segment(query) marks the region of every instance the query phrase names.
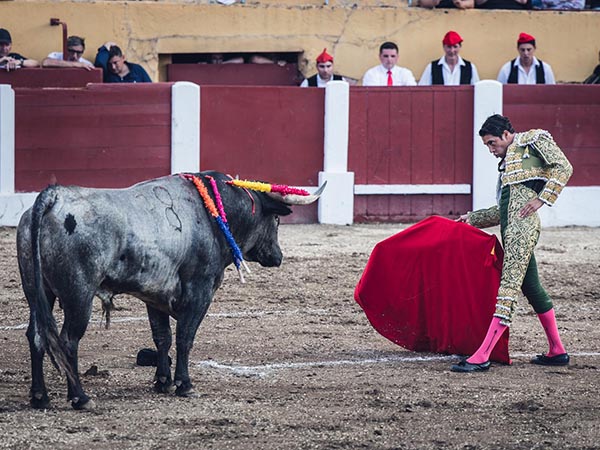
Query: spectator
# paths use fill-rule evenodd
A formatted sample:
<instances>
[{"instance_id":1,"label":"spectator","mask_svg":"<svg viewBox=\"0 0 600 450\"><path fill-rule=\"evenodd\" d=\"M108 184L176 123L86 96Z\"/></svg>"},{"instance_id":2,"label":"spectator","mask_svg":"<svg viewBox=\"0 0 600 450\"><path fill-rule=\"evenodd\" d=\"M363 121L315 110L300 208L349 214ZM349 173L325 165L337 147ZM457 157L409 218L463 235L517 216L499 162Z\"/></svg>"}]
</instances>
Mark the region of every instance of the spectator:
<instances>
[{"instance_id":1,"label":"spectator","mask_svg":"<svg viewBox=\"0 0 600 450\"><path fill-rule=\"evenodd\" d=\"M583 10L585 7L585 0L532 0L533 9L552 10Z\"/></svg>"},{"instance_id":2,"label":"spectator","mask_svg":"<svg viewBox=\"0 0 600 450\"><path fill-rule=\"evenodd\" d=\"M362 85L365 86L416 86L416 81L413 74L409 69L397 66L398 54L398 46L392 42L385 42L380 46L379 53L379 57L381 64L370 69L364 74Z\"/></svg>"},{"instance_id":3,"label":"spectator","mask_svg":"<svg viewBox=\"0 0 600 450\"><path fill-rule=\"evenodd\" d=\"M433 61L427 65L419 81L419 85L447 85L474 84L480 80L475 65L459 56L463 40L461 36L455 31L448 31L444 37L442 42L445 55L438 60Z\"/></svg>"},{"instance_id":4,"label":"spectator","mask_svg":"<svg viewBox=\"0 0 600 450\"><path fill-rule=\"evenodd\" d=\"M63 52L52 52L42 62L42 67L49 68L82 68L86 70L93 70L93 64L89 61L83 58L82 56L85 50L85 39L78 36L69 36L67 40L67 55L66 59L63 59Z\"/></svg>"},{"instance_id":5,"label":"spectator","mask_svg":"<svg viewBox=\"0 0 600 450\"><path fill-rule=\"evenodd\" d=\"M35 60L27 58L17 53L11 52L12 48L12 39L9 31L3 28L0 28L0 68L6 70L6 71L15 70L19 68L35 67L39 67L39 62Z\"/></svg>"},{"instance_id":6,"label":"spectator","mask_svg":"<svg viewBox=\"0 0 600 450\"><path fill-rule=\"evenodd\" d=\"M318 73L306 79L301 83L300 87L325 87L328 82L332 80L343 80L342 76L333 74L334 67L333 69L334 60L332 56L328 54L325 48L321 54L316 59L316 65Z\"/></svg>"},{"instance_id":7,"label":"spectator","mask_svg":"<svg viewBox=\"0 0 600 450\"><path fill-rule=\"evenodd\" d=\"M469 9L473 9L475 5L475 0L420 0L419 6L426 8L448 8Z\"/></svg>"},{"instance_id":8,"label":"spectator","mask_svg":"<svg viewBox=\"0 0 600 450\"><path fill-rule=\"evenodd\" d=\"M531 0L475 0L476 8L485 9L506 9L515 10L532 9Z\"/></svg>"},{"instance_id":9,"label":"spectator","mask_svg":"<svg viewBox=\"0 0 600 450\"><path fill-rule=\"evenodd\" d=\"M129 83L152 82L144 68L138 64L127 62L125 56L119 47L114 43L108 42L101 46L98 50L95 61L95 66L103 69L105 83Z\"/></svg>"},{"instance_id":10,"label":"spectator","mask_svg":"<svg viewBox=\"0 0 600 450\"><path fill-rule=\"evenodd\" d=\"M510 83L527 84L555 84L555 78L552 69L549 64L537 59L534 55L536 48L536 42L534 37L526 33L520 33L517 43L517 47L520 57L508 62L501 68L497 78L498 81L504 84Z\"/></svg>"},{"instance_id":11,"label":"spectator","mask_svg":"<svg viewBox=\"0 0 600 450\"><path fill-rule=\"evenodd\" d=\"M244 58L240 56L231 58L225 59L225 55L222 53L214 53L210 55L210 59L209 63L212 64L243 64L244 62Z\"/></svg>"},{"instance_id":12,"label":"spectator","mask_svg":"<svg viewBox=\"0 0 600 450\"><path fill-rule=\"evenodd\" d=\"M600 84L600 64L595 67L593 73L582 83L587 84ZM599 53L599 63L600 61L600 51Z\"/></svg>"},{"instance_id":13,"label":"spectator","mask_svg":"<svg viewBox=\"0 0 600 450\"><path fill-rule=\"evenodd\" d=\"M264 55L256 54L250 57L249 63L254 64L276 64L283 67L287 64L287 61L279 58L277 54L268 54Z\"/></svg>"}]
</instances>

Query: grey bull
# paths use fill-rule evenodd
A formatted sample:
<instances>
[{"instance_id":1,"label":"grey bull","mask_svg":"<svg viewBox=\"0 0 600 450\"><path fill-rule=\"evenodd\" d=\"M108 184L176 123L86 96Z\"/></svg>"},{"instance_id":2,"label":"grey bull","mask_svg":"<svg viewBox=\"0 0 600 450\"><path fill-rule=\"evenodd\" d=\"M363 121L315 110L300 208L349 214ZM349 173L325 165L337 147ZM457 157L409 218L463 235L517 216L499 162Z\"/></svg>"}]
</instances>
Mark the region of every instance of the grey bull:
<instances>
[{"instance_id":1,"label":"grey bull","mask_svg":"<svg viewBox=\"0 0 600 450\"><path fill-rule=\"evenodd\" d=\"M168 176L137 184L127 189L98 189L78 187L50 186L40 193L32 207L24 213L17 230L17 253L23 288L30 308L30 322L27 332L32 364L31 405L35 408L47 408L49 401L43 370L43 358L47 351L55 366L66 373L69 399L75 409L91 409L94 403L83 390L78 373L78 347L91 317L93 296L97 296L110 303L114 294L129 293L145 302L157 354L157 366L154 386L157 391L189 397L194 391L188 372L189 354L198 328L206 313L215 292L222 282L225 268L233 262L232 251L216 221L207 211L193 183L180 176ZM228 177L216 172L197 174L212 193L206 175L213 176L218 186L230 229L245 259L269 267L279 266L283 260L278 241L278 216L290 214L289 204L307 204L316 200L323 188L311 196L288 195L284 197L241 189L227 184ZM167 354L172 343L170 316L176 319L176 364L173 380ZM57 298L65 314L60 334L52 312Z\"/></svg>"}]
</instances>

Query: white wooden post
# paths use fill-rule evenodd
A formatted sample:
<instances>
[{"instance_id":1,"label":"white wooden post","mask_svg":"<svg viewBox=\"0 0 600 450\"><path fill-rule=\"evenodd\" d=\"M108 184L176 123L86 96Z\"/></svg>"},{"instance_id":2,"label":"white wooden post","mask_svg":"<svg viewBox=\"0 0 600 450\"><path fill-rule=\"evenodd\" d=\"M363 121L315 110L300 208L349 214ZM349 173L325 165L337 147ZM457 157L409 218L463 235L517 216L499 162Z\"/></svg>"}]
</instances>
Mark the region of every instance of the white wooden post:
<instances>
[{"instance_id":1,"label":"white wooden post","mask_svg":"<svg viewBox=\"0 0 600 450\"><path fill-rule=\"evenodd\" d=\"M183 172L200 172L200 86L190 82L176 82L172 87L172 108L171 131L171 174Z\"/></svg>"},{"instance_id":2,"label":"white wooden post","mask_svg":"<svg viewBox=\"0 0 600 450\"><path fill-rule=\"evenodd\" d=\"M15 177L14 173L15 169L15 95L14 91L10 85L0 85L0 194L10 194L14 193L15 187Z\"/></svg>"},{"instance_id":3,"label":"white wooden post","mask_svg":"<svg viewBox=\"0 0 600 450\"><path fill-rule=\"evenodd\" d=\"M477 83L474 88L474 112L473 135L473 171L472 206L473 210L490 207L496 203L496 181L498 176L497 165L499 161L489 151L479 135L479 130L487 118L494 114L502 114L503 107L502 84L494 80L484 80Z\"/></svg>"},{"instance_id":4,"label":"white wooden post","mask_svg":"<svg viewBox=\"0 0 600 450\"><path fill-rule=\"evenodd\" d=\"M354 172L347 172L348 158L349 112L349 84L344 81L330 81L325 88L325 116L324 139L324 170L319 173L319 186L327 181L327 187L319 200L318 209L318 219L320 223L345 225L353 223L354 205Z\"/></svg>"}]
</instances>

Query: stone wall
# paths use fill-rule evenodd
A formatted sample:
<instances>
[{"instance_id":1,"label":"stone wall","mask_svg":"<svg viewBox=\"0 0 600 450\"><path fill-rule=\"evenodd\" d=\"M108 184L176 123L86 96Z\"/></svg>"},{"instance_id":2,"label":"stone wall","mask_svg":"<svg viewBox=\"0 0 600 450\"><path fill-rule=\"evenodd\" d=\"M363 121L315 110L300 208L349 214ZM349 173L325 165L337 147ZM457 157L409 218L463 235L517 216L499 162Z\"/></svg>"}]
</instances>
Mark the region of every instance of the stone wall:
<instances>
[{"instance_id":1,"label":"stone wall","mask_svg":"<svg viewBox=\"0 0 600 450\"><path fill-rule=\"evenodd\" d=\"M13 50L41 61L49 52L61 49L61 29L49 26L49 18L56 17L67 23L69 33L85 36L87 44L86 58L93 60L97 48L106 41L116 41L124 49L129 60L141 63L155 81L165 77L164 65L170 62L170 55L176 53L233 52L302 52L300 68L307 74L315 73L314 58L325 47L334 55L337 72L359 80L365 70L378 63L378 46L385 40L396 41L400 47L400 65L407 67L419 78L426 64L442 55L441 40L447 30L457 30L465 38L461 55L477 64L481 78L495 79L501 64L516 56L516 39L519 32L525 31L536 36L538 43L537 57L552 64L558 82L580 82L588 76L597 63L600 38L600 12L587 11L575 12L534 11L530 12L473 10L430 10L407 6L406 1L395 2L370 0L358 3L341 0L330 0L328 5L316 0L287 0L238 3L228 6L206 0L190 1L125 2L121 1L38 1L16 0L1 2L2 12L1 26L10 30L13 36Z\"/></svg>"}]
</instances>

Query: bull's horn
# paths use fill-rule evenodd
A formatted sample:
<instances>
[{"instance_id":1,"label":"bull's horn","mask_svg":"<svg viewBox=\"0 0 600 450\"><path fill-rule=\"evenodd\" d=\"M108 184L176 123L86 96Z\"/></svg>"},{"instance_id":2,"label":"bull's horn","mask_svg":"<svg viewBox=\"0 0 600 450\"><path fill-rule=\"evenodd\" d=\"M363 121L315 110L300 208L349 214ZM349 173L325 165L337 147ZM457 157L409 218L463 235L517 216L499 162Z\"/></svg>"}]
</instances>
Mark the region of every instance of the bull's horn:
<instances>
[{"instance_id":1,"label":"bull's horn","mask_svg":"<svg viewBox=\"0 0 600 450\"><path fill-rule=\"evenodd\" d=\"M326 180L321 187L313 194L306 196L294 194L283 195L279 193L273 192L267 192L266 194L275 199L289 205L307 205L312 203L316 201L321 195L326 186L327 182Z\"/></svg>"}]
</instances>

